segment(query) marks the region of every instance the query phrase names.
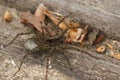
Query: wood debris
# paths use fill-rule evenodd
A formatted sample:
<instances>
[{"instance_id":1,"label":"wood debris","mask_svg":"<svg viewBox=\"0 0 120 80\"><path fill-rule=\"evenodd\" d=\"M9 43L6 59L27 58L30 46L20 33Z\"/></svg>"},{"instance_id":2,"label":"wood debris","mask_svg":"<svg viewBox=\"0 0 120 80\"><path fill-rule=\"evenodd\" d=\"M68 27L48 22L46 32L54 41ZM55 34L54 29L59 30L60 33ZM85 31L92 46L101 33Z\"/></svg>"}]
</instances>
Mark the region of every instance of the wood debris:
<instances>
[{"instance_id":1,"label":"wood debris","mask_svg":"<svg viewBox=\"0 0 120 80\"><path fill-rule=\"evenodd\" d=\"M42 5L44 4L40 4L35 13L34 12L34 16L33 13L32 15L30 11L24 12L21 16L21 22L25 24L30 24L34 26L32 27L35 27L38 31L43 32L44 31L46 33L43 29L42 27L45 27L45 22L44 24L45 17L44 13L43 13L45 9L46 8Z\"/></svg>"},{"instance_id":2,"label":"wood debris","mask_svg":"<svg viewBox=\"0 0 120 80\"><path fill-rule=\"evenodd\" d=\"M88 32L88 25L86 25L83 30L81 35L79 39L78 39L81 44L84 40L85 38L85 37Z\"/></svg>"},{"instance_id":3,"label":"wood debris","mask_svg":"<svg viewBox=\"0 0 120 80\"><path fill-rule=\"evenodd\" d=\"M114 48L112 47L114 46L118 46L120 44L115 44L114 42L112 43L108 42L110 43L106 42L108 43L106 44L110 52L108 54L109 56L115 58L116 59L120 59L120 54L119 50L115 49L118 47Z\"/></svg>"},{"instance_id":4,"label":"wood debris","mask_svg":"<svg viewBox=\"0 0 120 80\"><path fill-rule=\"evenodd\" d=\"M65 41L69 43L72 42L79 42L78 39L79 39L81 35L83 30L80 28L78 29L70 29L68 30L66 35L67 39Z\"/></svg>"},{"instance_id":5,"label":"wood debris","mask_svg":"<svg viewBox=\"0 0 120 80\"><path fill-rule=\"evenodd\" d=\"M112 50L113 52L114 50L113 46L109 43L107 43L108 48Z\"/></svg>"},{"instance_id":6,"label":"wood debris","mask_svg":"<svg viewBox=\"0 0 120 80\"><path fill-rule=\"evenodd\" d=\"M120 59L120 53L115 53L111 55L113 58Z\"/></svg>"},{"instance_id":7,"label":"wood debris","mask_svg":"<svg viewBox=\"0 0 120 80\"><path fill-rule=\"evenodd\" d=\"M83 44L85 40L85 38L89 37L89 33L87 32L91 32L89 30L89 25L84 25L84 26L82 25L78 22L72 21L69 17L69 15L65 16L65 18L62 14L55 12L51 11L48 9L42 4L40 4L36 10L34 14L30 14L32 13L29 11L22 14L21 17L22 22L26 24L30 24L38 30L39 32L47 34L48 31L53 32L50 34L53 34L54 33L55 35L54 30L49 28L48 25L49 22L46 23L47 19L49 18L55 26L52 27L55 28L60 28L63 32L66 31L63 36L66 37L65 41L63 42L69 43L73 42ZM105 36L103 34L99 34L99 36L97 32L96 35L98 35L98 37L95 37L94 42L92 39L92 44L96 44L95 45L99 43L104 40ZM58 34L57 32L56 34Z\"/></svg>"},{"instance_id":8,"label":"wood debris","mask_svg":"<svg viewBox=\"0 0 120 80\"><path fill-rule=\"evenodd\" d=\"M12 19L12 13L11 15L10 11L6 10L4 14L4 18L6 22L10 22Z\"/></svg>"},{"instance_id":9,"label":"wood debris","mask_svg":"<svg viewBox=\"0 0 120 80\"><path fill-rule=\"evenodd\" d=\"M99 46L96 48L96 52L101 53L103 53L105 50L106 49L105 46Z\"/></svg>"},{"instance_id":10,"label":"wood debris","mask_svg":"<svg viewBox=\"0 0 120 80\"><path fill-rule=\"evenodd\" d=\"M109 56L115 58L116 59L120 59L120 52L115 52L111 50L109 54Z\"/></svg>"}]
</instances>

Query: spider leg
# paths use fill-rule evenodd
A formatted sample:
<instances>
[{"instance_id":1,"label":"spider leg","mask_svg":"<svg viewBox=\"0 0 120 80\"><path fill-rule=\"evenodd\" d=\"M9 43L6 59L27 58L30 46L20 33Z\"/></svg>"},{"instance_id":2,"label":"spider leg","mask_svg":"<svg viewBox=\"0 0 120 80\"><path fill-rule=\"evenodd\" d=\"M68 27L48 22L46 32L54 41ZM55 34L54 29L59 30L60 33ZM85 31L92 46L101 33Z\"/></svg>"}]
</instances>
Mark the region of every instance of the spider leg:
<instances>
[{"instance_id":1,"label":"spider leg","mask_svg":"<svg viewBox=\"0 0 120 80\"><path fill-rule=\"evenodd\" d=\"M18 36L25 35L32 34L32 32L28 32L24 33L19 33L6 45L3 46L8 46L12 44Z\"/></svg>"},{"instance_id":2,"label":"spider leg","mask_svg":"<svg viewBox=\"0 0 120 80\"><path fill-rule=\"evenodd\" d=\"M48 75L49 63L49 58L47 57L46 67L46 71L45 80L49 80L47 79Z\"/></svg>"},{"instance_id":3,"label":"spider leg","mask_svg":"<svg viewBox=\"0 0 120 80\"><path fill-rule=\"evenodd\" d=\"M30 53L26 53L23 57L20 63L20 65L16 72L14 73L12 77L14 77L20 70L24 61L29 54Z\"/></svg>"},{"instance_id":4,"label":"spider leg","mask_svg":"<svg viewBox=\"0 0 120 80\"><path fill-rule=\"evenodd\" d=\"M49 65L50 57L52 56L51 53L53 52L54 48L53 46L48 53L46 57L47 57L46 67L46 71L45 80L49 80L47 79L48 75Z\"/></svg>"},{"instance_id":5,"label":"spider leg","mask_svg":"<svg viewBox=\"0 0 120 80\"><path fill-rule=\"evenodd\" d=\"M70 61L68 55L64 51L61 51L65 49L68 49L68 47L67 46L60 46L61 47L61 49L56 49L62 53L66 60L70 70L73 71L72 67L71 67ZM63 49L61 50L61 49Z\"/></svg>"},{"instance_id":6,"label":"spider leg","mask_svg":"<svg viewBox=\"0 0 120 80\"><path fill-rule=\"evenodd\" d=\"M70 61L68 55L67 55L63 52L64 57L66 58L67 62L68 65L70 70L72 71L73 70L71 66Z\"/></svg>"}]
</instances>

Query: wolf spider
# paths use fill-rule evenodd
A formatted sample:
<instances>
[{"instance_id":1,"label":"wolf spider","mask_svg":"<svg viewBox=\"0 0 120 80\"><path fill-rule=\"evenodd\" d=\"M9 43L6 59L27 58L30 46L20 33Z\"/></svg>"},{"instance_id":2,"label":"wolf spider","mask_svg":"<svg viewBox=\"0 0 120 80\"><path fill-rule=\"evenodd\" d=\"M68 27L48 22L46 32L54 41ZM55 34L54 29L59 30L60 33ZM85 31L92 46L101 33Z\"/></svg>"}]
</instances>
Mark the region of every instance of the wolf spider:
<instances>
[{"instance_id":1,"label":"wolf spider","mask_svg":"<svg viewBox=\"0 0 120 80\"><path fill-rule=\"evenodd\" d=\"M56 35L52 37L50 35L49 37L49 33L47 33L48 35L46 35L43 33L36 31L31 32L27 33L20 33L15 36L12 40L11 42L10 42L6 45L4 46L8 46L10 45L14 42L16 38L22 35L25 35L34 34L36 35L31 38L27 40L25 44L29 41L32 40L37 46L37 50L48 50L48 53L45 58L47 59L46 67L46 71L45 80L49 80L47 79L48 75L49 63L50 57L51 57L54 50L60 51L61 53L61 50L63 54L67 61L68 67L69 65L70 70L72 70L68 56L65 54L64 53L63 49L67 49L69 47L65 45L67 44L65 43L64 42L65 39L64 34L66 33L67 29L65 30L59 29L61 28L56 27ZM13 75L12 77L14 77L20 70L24 61L29 54L33 51L31 51L25 47L25 49L29 52L27 53L23 56L19 66L17 70ZM46 27L42 27L46 30L48 29ZM62 22L61 20L60 23ZM35 51L34 49L33 52Z\"/></svg>"},{"instance_id":2,"label":"wolf spider","mask_svg":"<svg viewBox=\"0 0 120 80\"><path fill-rule=\"evenodd\" d=\"M52 56L52 52L55 50L60 51L61 53L61 50L63 54L67 61L68 67L69 65L70 70L72 70L68 56L65 54L64 55L63 49L67 48L65 46L63 47L64 44L63 41L64 40L63 37L64 32L61 32L61 34L59 34L51 38L43 34L38 32L39 33L35 32L35 36L31 37L33 38L28 39L25 44L27 43L27 41L34 41L34 42L37 46L36 51L39 50L48 51L48 52L45 58L47 59L46 66L46 71L45 80L49 80L47 78L48 74L49 64L50 57ZM28 53L25 54L22 59L19 66L18 70L14 73L12 77L14 77L20 70L24 61L26 58L30 53L29 52L36 52L35 51L35 49L31 51L27 49L26 49L28 52ZM21 35L27 35L31 33L19 33L21 34L17 34L14 38L8 45L12 44L17 37Z\"/></svg>"},{"instance_id":3,"label":"wolf spider","mask_svg":"<svg viewBox=\"0 0 120 80\"><path fill-rule=\"evenodd\" d=\"M37 48L36 48L32 50L31 50L27 47L24 48L29 52L27 53L23 56L21 63L20 61L20 64L18 70L14 73L12 77L14 77L20 70L24 61L26 58L30 53L30 52L34 52L38 50L48 51L48 53L45 58L47 59L46 67L46 71L45 80L49 80L47 79L48 75L49 63L48 63L50 59L50 57L54 54L52 54L54 50L56 50L62 52L67 61L68 67L69 65L70 70L74 70L72 68L68 57L65 53L65 49L75 49L82 52L87 54L93 57L95 56L90 55L92 54L87 52L87 51L76 46L71 45L66 43L64 43L65 37L66 36L64 36L68 29L68 28L65 30L60 29L59 27L54 27L56 28L55 31L56 29L55 33L56 32L55 36L50 37L52 36L48 35L50 34L49 31L47 32L47 27L43 27L44 31L45 29L47 33L47 36L45 33L38 32L40 31L35 31L27 33L21 33L16 35L10 43L5 46L7 46L13 43L14 41L18 36L31 34L35 34L36 35L26 41L27 42L23 45L25 46L25 44L27 44L28 41L33 41L34 44L37 45ZM57 26L63 21L64 21L65 18L69 16L65 16L58 24Z\"/></svg>"}]
</instances>

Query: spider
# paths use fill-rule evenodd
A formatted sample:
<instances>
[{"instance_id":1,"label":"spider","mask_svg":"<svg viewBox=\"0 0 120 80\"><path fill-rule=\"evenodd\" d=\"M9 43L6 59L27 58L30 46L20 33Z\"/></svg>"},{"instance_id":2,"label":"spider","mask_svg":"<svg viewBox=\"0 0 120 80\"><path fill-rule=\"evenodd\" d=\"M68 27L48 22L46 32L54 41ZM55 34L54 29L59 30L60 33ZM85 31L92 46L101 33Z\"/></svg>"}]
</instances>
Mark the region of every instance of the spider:
<instances>
[{"instance_id":1,"label":"spider","mask_svg":"<svg viewBox=\"0 0 120 80\"><path fill-rule=\"evenodd\" d=\"M54 50L60 51L61 53L61 50L63 54L67 61L68 67L69 65L70 70L74 70L72 68L68 57L65 53L65 49L72 49L70 48L78 50L87 54L89 55L91 54L86 51L78 47L70 45L70 44L64 42L65 40L65 36L64 36L68 29L68 28L65 30L60 29L62 28L56 27L55 28L55 33L56 33L55 35L51 37L50 32L49 33L48 28L44 27L43 27L45 31L46 29L47 35L38 31L28 32L30 33L21 33L16 35L10 43L5 46L7 46L13 43L16 38L21 35L36 34L31 38L26 40L25 44L24 45L25 49L29 52L25 54L22 59L20 63L20 66L19 66L17 71L14 73L12 77L14 77L20 70L24 61L29 54L32 53L37 52L39 50L47 51L48 52L45 58L46 58L47 62L46 63L46 71L45 80L49 80L46 78L48 77L48 73L49 63L48 63L50 59L50 57L54 54L52 54ZM65 16L59 23L58 25L67 17L69 16ZM31 44L34 46L29 46Z\"/></svg>"},{"instance_id":2,"label":"spider","mask_svg":"<svg viewBox=\"0 0 120 80\"><path fill-rule=\"evenodd\" d=\"M24 61L27 57L31 53L37 52L39 50L48 51L48 52L45 58L46 58L47 62L46 63L46 71L45 80L49 80L47 79L48 73L49 63L48 63L50 59L50 57L54 54L52 54L54 50L60 51L61 53L61 50L63 54L67 61L68 67L69 65L70 70L72 70L70 62L68 57L63 50L68 48L66 46L65 47L66 43L64 43L65 38L64 35L66 33L67 29L65 30L59 29L61 28L56 27L56 31L55 29L56 35L52 37L48 34L50 34L48 31L47 35L36 30L32 32L22 33L17 34L12 40L13 41L11 41L6 45L4 45L5 47L12 44L18 36L24 35L35 34L32 38L27 39L24 45L25 49L29 52L27 53L23 56L19 66L17 70L13 75L12 77L14 77L20 70ZM28 45L32 44L34 45L32 47ZM47 28L44 29L47 31ZM61 20L60 22L62 22Z\"/></svg>"},{"instance_id":3,"label":"spider","mask_svg":"<svg viewBox=\"0 0 120 80\"><path fill-rule=\"evenodd\" d=\"M30 53L34 53L40 50L42 50L46 52L48 52L45 58L46 58L47 61L46 66L47 64L46 69L46 75L45 79L47 80L47 76L49 65L48 61L49 63L49 59L52 55L52 52L56 50L61 52L62 50L62 53L64 48L63 47L64 43L63 45L62 40L59 40L58 42L58 39L56 43L56 40L51 40L50 38L50 40L46 38L47 37L42 34L38 34L40 35L36 35L26 41L24 45L26 50L29 52L27 53L23 56L22 60L18 69L14 74L13 76L15 76L20 70L24 61L26 58ZM67 55L64 54L65 57L71 70L73 69L70 67L70 63L68 58ZM32 47L28 45L34 45Z\"/></svg>"}]
</instances>

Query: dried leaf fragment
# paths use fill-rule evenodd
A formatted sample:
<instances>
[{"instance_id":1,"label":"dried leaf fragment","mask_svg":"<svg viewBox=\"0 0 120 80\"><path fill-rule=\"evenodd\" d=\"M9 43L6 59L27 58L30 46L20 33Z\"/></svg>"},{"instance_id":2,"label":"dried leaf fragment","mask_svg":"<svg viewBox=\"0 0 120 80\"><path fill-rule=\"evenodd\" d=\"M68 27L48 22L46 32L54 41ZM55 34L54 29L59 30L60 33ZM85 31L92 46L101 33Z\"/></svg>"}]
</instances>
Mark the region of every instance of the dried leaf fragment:
<instances>
[{"instance_id":1,"label":"dried leaf fragment","mask_svg":"<svg viewBox=\"0 0 120 80\"><path fill-rule=\"evenodd\" d=\"M101 53L103 53L105 50L105 46L99 46L96 48L96 52Z\"/></svg>"},{"instance_id":2,"label":"dried leaf fragment","mask_svg":"<svg viewBox=\"0 0 120 80\"><path fill-rule=\"evenodd\" d=\"M38 31L42 32L42 27L41 29L42 25L40 22L42 22L40 19L40 18L33 16L29 10L28 12L24 12L21 16L21 19L22 23L26 24L30 24L34 26Z\"/></svg>"},{"instance_id":3,"label":"dried leaf fragment","mask_svg":"<svg viewBox=\"0 0 120 80\"><path fill-rule=\"evenodd\" d=\"M80 25L79 22L73 22L73 21L70 21L70 19L67 17L71 14L67 15L65 19L63 19L64 17L63 15L56 12L53 12L49 10L46 7L45 14L46 16L48 16L55 25L58 25L61 29L66 30L67 28L80 28ZM64 20L61 22L62 19ZM59 24L60 21L60 24ZM58 24L59 24L59 25Z\"/></svg>"},{"instance_id":4,"label":"dried leaf fragment","mask_svg":"<svg viewBox=\"0 0 120 80\"><path fill-rule=\"evenodd\" d=\"M82 33L82 29L80 28L76 29L69 29L66 34L67 36L65 37L70 38L67 40L74 42L78 42L78 40Z\"/></svg>"},{"instance_id":5,"label":"dried leaf fragment","mask_svg":"<svg viewBox=\"0 0 120 80\"><path fill-rule=\"evenodd\" d=\"M113 52L114 50L114 49L111 44L107 43L108 48L110 48Z\"/></svg>"},{"instance_id":6,"label":"dried leaf fragment","mask_svg":"<svg viewBox=\"0 0 120 80\"><path fill-rule=\"evenodd\" d=\"M73 29L75 28L71 29L73 28L68 29L67 33L65 34L67 35L66 38L67 36L66 42L71 42L69 41L74 42L82 43L83 42L86 35L88 31L87 32L88 26L87 24L83 29L81 28L77 28Z\"/></svg>"},{"instance_id":7,"label":"dried leaf fragment","mask_svg":"<svg viewBox=\"0 0 120 80\"><path fill-rule=\"evenodd\" d=\"M12 20L12 16L10 12L7 10L6 10L4 14L4 17L5 21L10 22Z\"/></svg>"},{"instance_id":8,"label":"dried leaf fragment","mask_svg":"<svg viewBox=\"0 0 120 80\"><path fill-rule=\"evenodd\" d=\"M90 25L86 25L83 30L81 36L78 40L81 44L82 43L85 37L88 32L88 26Z\"/></svg>"},{"instance_id":9,"label":"dried leaf fragment","mask_svg":"<svg viewBox=\"0 0 120 80\"><path fill-rule=\"evenodd\" d=\"M41 19L42 20L44 21L42 21L44 24L45 17L44 13L46 8L42 3L37 7L37 8L34 14L34 16L35 16Z\"/></svg>"},{"instance_id":10,"label":"dried leaf fragment","mask_svg":"<svg viewBox=\"0 0 120 80\"><path fill-rule=\"evenodd\" d=\"M67 25L63 22L62 21L59 25L59 26L62 30L66 30L67 29Z\"/></svg>"},{"instance_id":11,"label":"dried leaf fragment","mask_svg":"<svg viewBox=\"0 0 120 80\"><path fill-rule=\"evenodd\" d=\"M71 42L75 42L82 43L85 37L88 32L87 29L88 31L88 25L85 26L83 30L78 22L71 21L69 18L65 18L59 25L60 20L64 17L61 15L58 19L57 16L55 16L53 12L52 12L47 9L45 11L45 15L49 17L55 25L58 25L60 29L61 28L63 30L69 29L68 30L66 34L67 36L66 35L67 39L64 41L70 43Z\"/></svg>"},{"instance_id":12,"label":"dried leaf fragment","mask_svg":"<svg viewBox=\"0 0 120 80\"><path fill-rule=\"evenodd\" d=\"M120 53L115 53L112 51L111 50L111 55L110 56L116 59L120 59Z\"/></svg>"},{"instance_id":13,"label":"dried leaf fragment","mask_svg":"<svg viewBox=\"0 0 120 80\"><path fill-rule=\"evenodd\" d=\"M36 10L35 14L33 16L30 11L24 12L21 16L21 22L25 24L30 24L34 26L32 27L35 27L38 31L46 33L45 29L42 28L45 27L45 22L44 24L45 17L44 12L45 8L43 4L40 4Z\"/></svg>"},{"instance_id":14,"label":"dried leaf fragment","mask_svg":"<svg viewBox=\"0 0 120 80\"><path fill-rule=\"evenodd\" d=\"M120 59L120 53L115 53L117 54L115 54L111 56L117 59Z\"/></svg>"},{"instance_id":15,"label":"dried leaf fragment","mask_svg":"<svg viewBox=\"0 0 120 80\"><path fill-rule=\"evenodd\" d=\"M56 17L52 11L50 11L46 8L45 12L44 12L46 16L48 16L52 21L55 25L59 25L58 24L60 20Z\"/></svg>"}]
</instances>

